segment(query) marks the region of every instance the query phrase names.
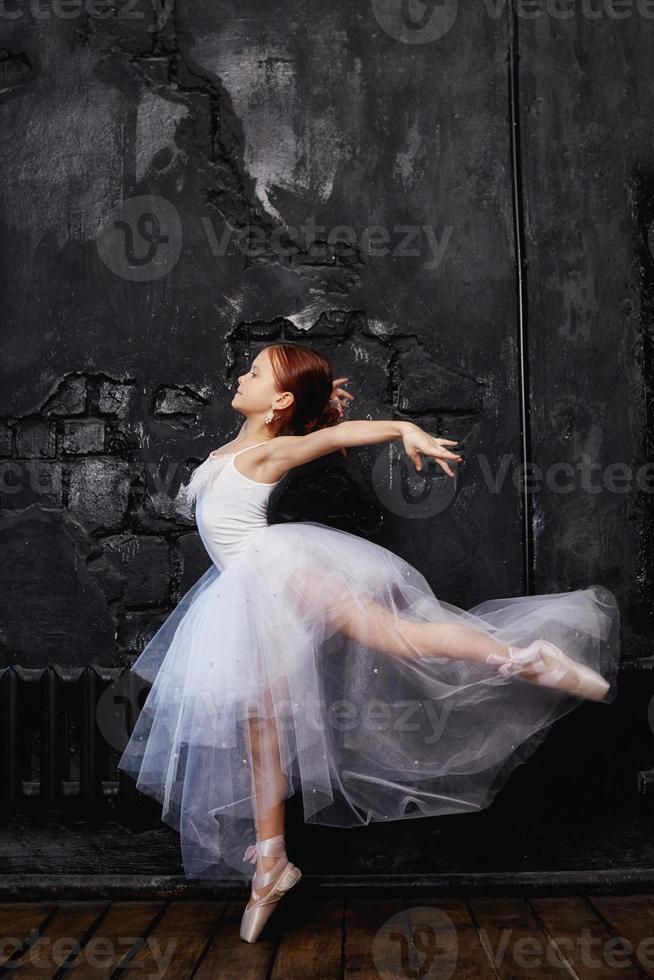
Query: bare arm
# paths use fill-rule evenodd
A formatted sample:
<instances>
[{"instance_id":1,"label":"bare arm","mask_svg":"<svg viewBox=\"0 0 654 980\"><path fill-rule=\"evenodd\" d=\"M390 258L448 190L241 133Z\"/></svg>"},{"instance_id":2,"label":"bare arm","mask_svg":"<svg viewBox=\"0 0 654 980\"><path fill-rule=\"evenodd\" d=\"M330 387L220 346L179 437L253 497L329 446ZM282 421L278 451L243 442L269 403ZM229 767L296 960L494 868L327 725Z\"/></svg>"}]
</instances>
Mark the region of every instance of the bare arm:
<instances>
[{"instance_id":1,"label":"bare arm","mask_svg":"<svg viewBox=\"0 0 654 980\"><path fill-rule=\"evenodd\" d=\"M460 461L461 457L444 448L445 443L456 444L456 440L441 439L432 436L413 423L399 420L351 420L300 436L279 436L272 441L267 462L272 465L280 477L288 470L345 447L369 445L388 442L402 438L406 452L412 459L417 470L423 469L418 453L433 455L450 475L454 476L444 459Z\"/></svg>"}]
</instances>

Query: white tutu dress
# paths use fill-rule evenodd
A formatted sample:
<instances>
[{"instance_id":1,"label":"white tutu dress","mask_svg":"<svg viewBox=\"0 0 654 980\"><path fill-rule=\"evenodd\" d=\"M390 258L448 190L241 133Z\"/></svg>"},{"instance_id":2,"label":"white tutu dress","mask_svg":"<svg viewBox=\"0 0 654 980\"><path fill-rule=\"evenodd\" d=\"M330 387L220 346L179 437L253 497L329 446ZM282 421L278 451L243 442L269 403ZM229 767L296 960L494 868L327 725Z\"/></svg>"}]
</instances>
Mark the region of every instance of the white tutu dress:
<instances>
[{"instance_id":1,"label":"white tutu dress","mask_svg":"<svg viewBox=\"0 0 654 980\"><path fill-rule=\"evenodd\" d=\"M236 458L246 450L205 459L177 498L195 507L196 526L213 564L185 595L130 669L152 685L118 767L136 780L137 789L161 802L163 820L179 832L186 877L251 877L253 869L244 859L244 851L255 839L255 814L301 790L305 822L341 827L482 809L489 805L514 768L528 758L545 737L552 723L583 702L576 696L498 672L498 668L475 660L417 654L407 624L435 622L462 624L518 647L544 637L611 683L604 702L615 698L619 648L619 612L614 595L600 584L570 592L491 599L467 611L436 598L423 575L395 553L353 534L312 522L267 524L267 501L275 485L250 480L235 467ZM406 657L381 651L367 635L371 608L406 642ZM256 761L263 764L263 777L254 782Z\"/></svg>"}]
</instances>

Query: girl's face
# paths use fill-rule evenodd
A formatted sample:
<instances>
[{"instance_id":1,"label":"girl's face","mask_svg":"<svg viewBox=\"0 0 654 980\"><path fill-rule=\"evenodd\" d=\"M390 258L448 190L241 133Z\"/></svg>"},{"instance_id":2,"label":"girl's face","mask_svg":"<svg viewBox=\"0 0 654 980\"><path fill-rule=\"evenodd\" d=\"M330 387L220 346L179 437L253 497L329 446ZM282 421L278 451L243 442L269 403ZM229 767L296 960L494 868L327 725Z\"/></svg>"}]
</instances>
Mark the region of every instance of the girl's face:
<instances>
[{"instance_id":1,"label":"girl's face","mask_svg":"<svg viewBox=\"0 0 654 980\"><path fill-rule=\"evenodd\" d=\"M249 370L239 377L238 388L232 401L232 406L238 411L247 416L259 414L265 415L274 406L277 410L285 407L293 400L291 393L282 394L277 392L269 355L264 348L251 363Z\"/></svg>"}]
</instances>

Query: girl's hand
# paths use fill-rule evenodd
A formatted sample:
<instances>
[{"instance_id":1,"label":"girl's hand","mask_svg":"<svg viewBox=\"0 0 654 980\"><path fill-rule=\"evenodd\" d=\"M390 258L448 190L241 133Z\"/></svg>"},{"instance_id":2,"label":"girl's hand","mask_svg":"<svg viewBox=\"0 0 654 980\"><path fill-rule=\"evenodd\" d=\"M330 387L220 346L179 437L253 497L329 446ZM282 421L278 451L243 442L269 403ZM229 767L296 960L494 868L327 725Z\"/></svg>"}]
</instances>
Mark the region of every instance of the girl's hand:
<instances>
[{"instance_id":1,"label":"girl's hand","mask_svg":"<svg viewBox=\"0 0 654 980\"><path fill-rule=\"evenodd\" d=\"M344 389L340 387L340 384L349 380L349 379L345 377L334 380L330 401L337 406L342 420L348 407L347 402L349 400L354 400L354 396ZM346 402L342 401L343 398Z\"/></svg>"},{"instance_id":2,"label":"girl's hand","mask_svg":"<svg viewBox=\"0 0 654 980\"><path fill-rule=\"evenodd\" d=\"M449 459L455 462L462 462L462 456L445 448L445 444L457 445L458 440L435 437L423 430L417 425L411 424L403 436L404 449L415 465L416 470L421 471L423 467L421 456L423 454L433 457L447 474L453 477L453 473L446 461Z\"/></svg>"},{"instance_id":3,"label":"girl's hand","mask_svg":"<svg viewBox=\"0 0 654 980\"><path fill-rule=\"evenodd\" d=\"M338 407L340 417L340 421L342 421L349 406L348 401L354 400L354 396L339 385L350 380L346 377L333 380L332 395L330 401ZM346 450L343 446L339 451L342 456L346 459L348 458Z\"/></svg>"}]
</instances>

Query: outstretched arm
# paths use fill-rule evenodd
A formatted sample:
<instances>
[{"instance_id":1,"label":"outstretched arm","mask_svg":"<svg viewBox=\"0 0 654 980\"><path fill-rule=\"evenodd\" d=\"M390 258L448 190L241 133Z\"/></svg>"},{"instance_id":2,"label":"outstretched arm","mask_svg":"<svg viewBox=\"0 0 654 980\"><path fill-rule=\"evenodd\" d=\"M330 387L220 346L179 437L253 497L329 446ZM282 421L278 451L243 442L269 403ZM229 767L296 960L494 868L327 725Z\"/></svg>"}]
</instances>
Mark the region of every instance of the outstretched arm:
<instances>
[{"instance_id":1,"label":"outstretched arm","mask_svg":"<svg viewBox=\"0 0 654 980\"><path fill-rule=\"evenodd\" d=\"M448 459L458 463L462 457L446 448L446 444L456 445L457 441L435 437L411 422L394 420L353 420L339 423L302 436L280 436L271 441L267 462L278 466L280 474L305 463L346 447L369 445L388 442L402 438L405 450L418 470L422 469L421 453L436 459L448 475L454 475L447 463Z\"/></svg>"}]
</instances>

